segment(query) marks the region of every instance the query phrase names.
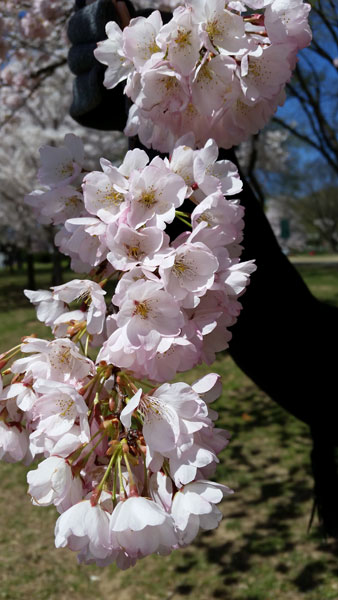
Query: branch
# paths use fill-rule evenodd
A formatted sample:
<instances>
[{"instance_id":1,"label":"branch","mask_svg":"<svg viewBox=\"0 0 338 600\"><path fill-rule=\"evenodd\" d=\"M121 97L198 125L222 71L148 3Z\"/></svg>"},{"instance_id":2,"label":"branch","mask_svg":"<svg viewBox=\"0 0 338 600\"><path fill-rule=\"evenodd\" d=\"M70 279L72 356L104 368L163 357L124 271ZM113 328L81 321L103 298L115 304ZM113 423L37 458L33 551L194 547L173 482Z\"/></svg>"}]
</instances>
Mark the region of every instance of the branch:
<instances>
[{"instance_id":1,"label":"branch","mask_svg":"<svg viewBox=\"0 0 338 600\"><path fill-rule=\"evenodd\" d=\"M259 133L252 136L251 152L250 157L247 173L247 175L253 187L262 206L264 206L265 201L265 197L261 186L256 176L255 171L256 164L258 156L258 150L257 146L258 146L259 137L260 133Z\"/></svg>"},{"instance_id":2,"label":"branch","mask_svg":"<svg viewBox=\"0 0 338 600\"><path fill-rule=\"evenodd\" d=\"M319 44L313 37L311 45L307 49L321 56L330 63L330 65L338 70L338 66L337 68L333 63L333 59Z\"/></svg>"},{"instance_id":3,"label":"branch","mask_svg":"<svg viewBox=\"0 0 338 600\"><path fill-rule=\"evenodd\" d=\"M58 68L66 64L67 60L65 59L61 59L63 60L48 66L40 69L35 73L30 76L34 79L39 78L36 83L27 95L23 100L21 104L12 110L11 114L6 117L0 125L0 129L6 125L15 115L18 112L26 105L28 101L33 95L44 81Z\"/></svg>"},{"instance_id":4,"label":"branch","mask_svg":"<svg viewBox=\"0 0 338 600\"><path fill-rule=\"evenodd\" d=\"M56 69L66 64L67 63L67 59L66 58L62 58L59 62L51 64L41 68L37 71L36 72L31 74L31 77L34 79L38 77L43 76L46 74L48 75L53 73Z\"/></svg>"},{"instance_id":5,"label":"branch","mask_svg":"<svg viewBox=\"0 0 338 600\"><path fill-rule=\"evenodd\" d=\"M321 151L326 152L321 135L321 131L317 130L317 126L315 121L313 115L310 110L306 100L296 89L292 84L288 84L287 87L298 100L302 106L303 110L307 117L315 135L318 139L320 144Z\"/></svg>"},{"instance_id":6,"label":"branch","mask_svg":"<svg viewBox=\"0 0 338 600\"><path fill-rule=\"evenodd\" d=\"M323 148L308 136L297 131L291 126L275 115L272 120L279 125L286 129L296 137L315 148L318 152L324 155L328 162L338 174L338 165L330 156L323 152Z\"/></svg>"},{"instance_id":7,"label":"branch","mask_svg":"<svg viewBox=\"0 0 338 600\"><path fill-rule=\"evenodd\" d=\"M316 8L315 4L312 4L312 8L313 12L317 14L323 22L331 34L333 38L337 45L338 43L338 37L337 33L332 25L328 19L326 14L322 7L321 3L319 1L319 4L320 8Z\"/></svg>"},{"instance_id":8,"label":"branch","mask_svg":"<svg viewBox=\"0 0 338 600\"><path fill-rule=\"evenodd\" d=\"M298 64L295 71L301 86L309 101L309 103L317 118L318 124L323 137L326 143L334 154L337 155L337 143L335 131L331 127L323 115L319 104L313 96L306 81L305 80L301 71L299 64Z\"/></svg>"}]
</instances>

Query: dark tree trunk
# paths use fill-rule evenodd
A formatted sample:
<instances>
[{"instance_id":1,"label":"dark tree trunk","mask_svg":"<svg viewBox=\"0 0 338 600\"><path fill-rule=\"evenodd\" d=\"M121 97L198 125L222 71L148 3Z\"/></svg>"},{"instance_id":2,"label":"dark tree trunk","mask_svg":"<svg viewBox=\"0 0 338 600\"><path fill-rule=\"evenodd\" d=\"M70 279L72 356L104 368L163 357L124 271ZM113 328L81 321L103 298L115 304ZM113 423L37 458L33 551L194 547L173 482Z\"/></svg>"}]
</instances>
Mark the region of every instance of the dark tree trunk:
<instances>
[{"instance_id":1,"label":"dark tree trunk","mask_svg":"<svg viewBox=\"0 0 338 600\"><path fill-rule=\"evenodd\" d=\"M22 271L23 265L23 259L22 252L23 251L19 250L16 257L17 267L19 271Z\"/></svg>"},{"instance_id":2,"label":"dark tree trunk","mask_svg":"<svg viewBox=\"0 0 338 600\"><path fill-rule=\"evenodd\" d=\"M26 257L27 269L27 285L28 289L35 290L36 290L35 268L34 263L34 257L32 253L28 252L27 253Z\"/></svg>"},{"instance_id":3,"label":"dark tree trunk","mask_svg":"<svg viewBox=\"0 0 338 600\"><path fill-rule=\"evenodd\" d=\"M64 282L63 281L62 256L58 249L57 249L54 244L53 248L52 263L52 268L51 285L54 286L60 285Z\"/></svg>"}]
</instances>

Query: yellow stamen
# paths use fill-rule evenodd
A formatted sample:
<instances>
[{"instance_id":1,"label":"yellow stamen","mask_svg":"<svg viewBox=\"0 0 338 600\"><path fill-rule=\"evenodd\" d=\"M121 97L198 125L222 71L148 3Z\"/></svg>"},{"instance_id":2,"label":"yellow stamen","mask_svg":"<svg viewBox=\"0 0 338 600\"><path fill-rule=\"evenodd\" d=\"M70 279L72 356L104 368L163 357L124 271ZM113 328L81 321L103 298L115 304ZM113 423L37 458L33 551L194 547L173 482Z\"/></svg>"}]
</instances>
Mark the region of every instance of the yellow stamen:
<instances>
[{"instance_id":1,"label":"yellow stamen","mask_svg":"<svg viewBox=\"0 0 338 600\"><path fill-rule=\"evenodd\" d=\"M135 309L133 313L133 316L137 315L141 317L142 319L146 319L148 315L150 308L147 304L147 301L141 302L139 302L135 300L134 303L136 308Z\"/></svg>"}]
</instances>

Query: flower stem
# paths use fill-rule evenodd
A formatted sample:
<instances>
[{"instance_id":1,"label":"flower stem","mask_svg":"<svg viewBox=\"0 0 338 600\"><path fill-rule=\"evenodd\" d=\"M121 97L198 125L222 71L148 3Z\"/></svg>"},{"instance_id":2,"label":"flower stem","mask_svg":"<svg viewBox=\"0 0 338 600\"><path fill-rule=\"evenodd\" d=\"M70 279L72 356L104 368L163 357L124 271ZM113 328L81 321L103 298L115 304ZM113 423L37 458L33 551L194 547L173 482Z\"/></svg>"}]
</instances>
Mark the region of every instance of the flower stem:
<instances>
[{"instance_id":1,"label":"flower stem","mask_svg":"<svg viewBox=\"0 0 338 600\"><path fill-rule=\"evenodd\" d=\"M123 454L124 459L128 472L129 477L129 481L130 487L135 487L135 484L133 474L130 465L129 460L126 453Z\"/></svg>"},{"instance_id":2,"label":"flower stem","mask_svg":"<svg viewBox=\"0 0 338 600\"><path fill-rule=\"evenodd\" d=\"M114 471L113 484L112 495L112 499L114 503L116 500L116 494L117 476L117 470L115 467Z\"/></svg>"},{"instance_id":3,"label":"flower stem","mask_svg":"<svg viewBox=\"0 0 338 600\"><path fill-rule=\"evenodd\" d=\"M88 349L90 336L87 332L87 336L86 340L84 353L87 358L88 355Z\"/></svg>"},{"instance_id":4,"label":"flower stem","mask_svg":"<svg viewBox=\"0 0 338 600\"><path fill-rule=\"evenodd\" d=\"M123 491L123 493L125 498L127 496L123 482L123 478L121 464L122 457L123 456L119 455L117 460L119 476L120 488L120 496Z\"/></svg>"},{"instance_id":5,"label":"flower stem","mask_svg":"<svg viewBox=\"0 0 338 600\"><path fill-rule=\"evenodd\" d=\"M104 475L97 488L98 491L101 492L105 483L109 476L114 463L117 455L121 452L121 448L122 447L118 446L112 456L110 460ZM120 460L120 456L119 459L117 460Z\"/></svg>"},{"instance_id":6,"label":"flower stem","mask_svg":"<svg viewBox=\"0 0 338 600\"><path fill-rule=\"evenodd\" d=\"M191 217L190 216L189 213L181 211L177 211L176 209L175 214L177 216L181 216L187 218Z\"/></svg>"},{"instance_id":7,"label":"flower stem","mask_svg":"<svg viewBox=\"0 0 338 600\"><path fill-rule=\"evenodd\" d=\"M192 226L190 222L189 222L184 218L176 214L177 218L191 229L192 229Z\"/></svg>"}]
</instances>

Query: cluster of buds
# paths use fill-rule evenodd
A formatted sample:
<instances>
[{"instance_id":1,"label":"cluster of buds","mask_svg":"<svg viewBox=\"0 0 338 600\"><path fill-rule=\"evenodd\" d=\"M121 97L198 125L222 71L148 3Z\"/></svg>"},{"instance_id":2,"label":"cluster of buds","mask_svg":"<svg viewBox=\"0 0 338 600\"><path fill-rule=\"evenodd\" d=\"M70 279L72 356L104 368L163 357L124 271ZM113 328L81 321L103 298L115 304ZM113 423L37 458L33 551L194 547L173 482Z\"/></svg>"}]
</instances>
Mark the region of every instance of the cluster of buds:
<instances>
[{"instance_id":1,"label":"cluster of buds","mask_svg":"<svg viewBox=\"0 0 338 600\"><path fill-rule=\"evenodd\" d=\"M125 92L134 104L130 110L125 133L130 136L137 135L146 147L152 147L162 152L171 152L176 140L187 132L194 132L199 148L212 136L220 147L229 148L245 140L251 134L257 133L267 122L285 98L284 86L291 76L296 60L297 51L311 43L311 34L307 19L310 6L301 0L286 2L279 0L253 0L224 2L224 0L197 0L176 8L169 23L163 25L160 12L154 11L148 18L137 17L122 31L115 22L107 23L106 30L108 39L99 43L94 53L99 61L108 66L105 76L105 86L110 89L127 78Z\"/></svg>"},{"instance_id":2,"label":"cluster of buds","mask_svg":"<svg viewBox=\"0 0 338 600\"><path fill-rule=\"evenodd\" d=\"M56 546L76 550L80 561L104 566L114 561L122 569L134 565L137 559L152 553L166 554L191 542L200 529L214 529L222 516L216 505L230 489L207 479L214 474L219 452L228 444L229 433L214 426L218 414L207 406L222 393L219 375L212 373L190 385L183 383L167 383L175 374L203 361L213 362L215 352L226 347L230 336L227 327L235 322L240 308L238 297L243 292L254 267L253 262L240 263L243 210L237 201L224 197L238 193L242 186L236 167L228 161L217 161L218 148L212 139L199 151L187 145L188 138L179 141L169 159L154 158L150 163L146 153L138 149L128 152L120 168L101 158L102 171L85 172L82 143L75 135L67 134L63 147L42 147L39 177L42 187L26 197L41 222L59 225L56 239L63 252L71 257L73 266L91 273L92 279L75 279L50 290L24 291L37 309L37 317L52 329L52 341L30 337L1 357L0 426L0 456L7 462L22 461L28 465L34 459L42 459L37 469L28 472L29 493L37 506L55 505L60 514L56 526ZM115 286L110 303L105 301L106 286Z\"/></svg>"}]
</instances>

